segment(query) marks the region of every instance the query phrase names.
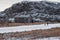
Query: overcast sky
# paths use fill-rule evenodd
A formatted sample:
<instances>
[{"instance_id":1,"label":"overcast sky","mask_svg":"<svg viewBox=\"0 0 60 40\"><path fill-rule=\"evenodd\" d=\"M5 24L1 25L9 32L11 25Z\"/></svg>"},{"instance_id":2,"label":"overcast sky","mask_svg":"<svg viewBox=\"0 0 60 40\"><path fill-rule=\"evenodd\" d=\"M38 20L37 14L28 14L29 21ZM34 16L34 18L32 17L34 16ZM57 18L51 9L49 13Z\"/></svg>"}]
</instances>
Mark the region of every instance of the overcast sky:
<instances>
[{"instance_id":1,"label":"overcast sky","mask_svg":"<svg viewBox=\"0 0 60 40\"><path fill-rule=\"evenodd\" d=\"M2 11L9 7L13 4L19 2L23 1L21 0L0 0L0 11ZM60 0L50 0L48 1L56 2L60 2ZM36 1L40 1L38 0L37 0ZM35 0L34 0L34 1L35 1Z\"/></svg>"}]
</instances>

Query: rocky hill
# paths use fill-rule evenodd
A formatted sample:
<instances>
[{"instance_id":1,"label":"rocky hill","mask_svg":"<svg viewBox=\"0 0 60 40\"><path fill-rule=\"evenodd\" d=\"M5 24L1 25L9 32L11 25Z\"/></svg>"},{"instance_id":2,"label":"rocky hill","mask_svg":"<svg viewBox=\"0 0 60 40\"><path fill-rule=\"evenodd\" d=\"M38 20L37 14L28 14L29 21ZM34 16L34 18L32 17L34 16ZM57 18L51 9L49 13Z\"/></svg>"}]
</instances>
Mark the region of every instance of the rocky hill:
<instances>
[{"instance_id":1,"label":"rocky hill","mask_svg":"<svg viewBox=\"0 0 60 40\"><path fill-rule=\"evenodd\" d=\"M59 22L60 18L60 3L47 2L47 1L34 2L22 1L24 2L21 2L14 4L9 8L6 9L2 12L6 13L6 14L8 18L12 18L19 14L20 15L27 15L27 14L32 16L32 18L41 18L49 20L54 20L52 21L58 20ZM58 19L58 17L59 17L59 18Z\"/></svg>"},{"instance_id":2,"label":"rocky hill","mask_svg":"<svg viewBox=\"0 0 60 40\"><path fill-rule=\"evenodd\" d=\"M60 7L59 3L55 4L57 3L47 2L42 1L38 2L29 2L25 1L23 2L14 4L9 8L8 8L5 10L4 11L5 13L10 14L14 16L13 14L16 13L20 13L24 12L22 13L28 12L25 14L30 14L31 12L34 13L40 13L44 14L42 13L49 14L56 14L54 15L58 14L59 16L60 12Z\"/></svg>"}]
</instances>

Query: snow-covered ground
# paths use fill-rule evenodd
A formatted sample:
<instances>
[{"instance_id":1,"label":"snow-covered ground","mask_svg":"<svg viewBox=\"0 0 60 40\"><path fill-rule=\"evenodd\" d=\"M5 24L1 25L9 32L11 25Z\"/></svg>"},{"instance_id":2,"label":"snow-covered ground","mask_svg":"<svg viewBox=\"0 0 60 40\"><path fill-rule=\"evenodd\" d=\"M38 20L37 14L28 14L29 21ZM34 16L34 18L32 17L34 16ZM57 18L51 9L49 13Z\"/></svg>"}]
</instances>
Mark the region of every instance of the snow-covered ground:
<instances>
[{"instance_id":1,"label":"snow-covered ground","mask_svg":"<svg viewBox=\"0 0 60 40\"><path fill-rule=\"evenodd\" d=\"M13 38L8 38L4 40L60 40L60 37L53 37L41 38L34 39L26 38L22 37L24 38L15 37L11 37Z\"/></svg>"},{"instance_id":2,"label":"snow-covered ground","mask_svg":"<svg viewBox=\"0 0 60 40\"><path fill-rule=\"evenodd\" d=\"M60 40L60 37L51 37L47 38L39 38L35 40Z\"/></svg>"},{"instance_id":3,"label":"snow-covered ground","mask_svg":"<svg viewBox=\"0 0 60 40\"><path fill-rule=\"evenodd\" d=\"M14 27L16 26L12 27L1 27L0 29L0 33L7 33L12 32L16 32L29 31L34 30L38 30L43 29L41 30L48 29L58 27L60 27L60 23L55 23L57 24L47 24L49 25L45 24L35 25L30 25L22 26L18 26Z\"/></svg>"}]
</instances>

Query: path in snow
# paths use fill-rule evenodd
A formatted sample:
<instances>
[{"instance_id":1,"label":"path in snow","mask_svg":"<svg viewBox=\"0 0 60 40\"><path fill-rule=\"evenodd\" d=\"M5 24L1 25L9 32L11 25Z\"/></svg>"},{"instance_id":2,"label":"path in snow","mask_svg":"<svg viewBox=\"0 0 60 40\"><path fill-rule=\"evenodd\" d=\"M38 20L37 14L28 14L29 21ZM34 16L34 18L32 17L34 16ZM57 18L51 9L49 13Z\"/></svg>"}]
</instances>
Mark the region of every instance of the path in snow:
<instances>
[{"instance_id":1,"label":"path in snow","mask_svg":"<svg viewBox=\"0 0 60 40\"><path fill-rule=\"evenodd\" d=\"M48 29L58 27L60 27L60 23L55 23L57 24L50 24L46 25L46 24L34 25L22 26L10 27L1 27L0 29L0 33L6 33L13 32L17 32L28 31L35 30L44 29Z\"/></svg>"}]
</instances>

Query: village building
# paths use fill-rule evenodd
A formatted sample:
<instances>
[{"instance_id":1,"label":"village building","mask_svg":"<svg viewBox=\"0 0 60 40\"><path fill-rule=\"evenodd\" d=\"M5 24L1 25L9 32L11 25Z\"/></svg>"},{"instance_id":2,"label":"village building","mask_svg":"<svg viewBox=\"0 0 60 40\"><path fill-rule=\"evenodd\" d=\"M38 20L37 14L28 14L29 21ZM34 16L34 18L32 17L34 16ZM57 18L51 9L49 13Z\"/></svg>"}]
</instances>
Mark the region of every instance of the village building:
<instances>
[{"instance_id":1,"label":"village building","mask_svg":"<svg viewBox=\"0 0 60 40\"><path fill-rule=\"evenodd\" d=\"M7 17L6 13L0 13L0 23L3 22L1 23L6 22L7 22Z\"/></svg>"},{"instance_id":2,"label":"village building","mask_svg":"<svg viewBox=\"0 0 60 40\"><path fill-rule=\"evenodd\" d=\"M39 18L33 18L33 20L32 18L33 22L44 22L44 20L42 20Z\"/></svg>"},{"instance_id":3,"label":"village building","mask_svg":"<svg viewBox=\"0 0 60 40\"><path fill-rule=\"evenodd\" d=\"M55 15L56 21L60 22L60 15Z\"/></svg>"},{"instance_id":4,"label":"village building","mask_svg":"<svg viewBox=\"0 0 60 40\"><path fill-rule=\"evenodd\" d=\"M30 15L19 15L19 14L14 17L15 18L15 22L20 23L31 23L32 21L32 19Z\"/></svg>"},{"instance_id":5,"label":"village building","mask_svg":"<svg viewBox=\"0 0 60 40\"><path fill-rule=\"evenodd\" d=\"M8 18L8 22L12 23L15 22L15 18Z\"/></svg>"}]
</instances>

